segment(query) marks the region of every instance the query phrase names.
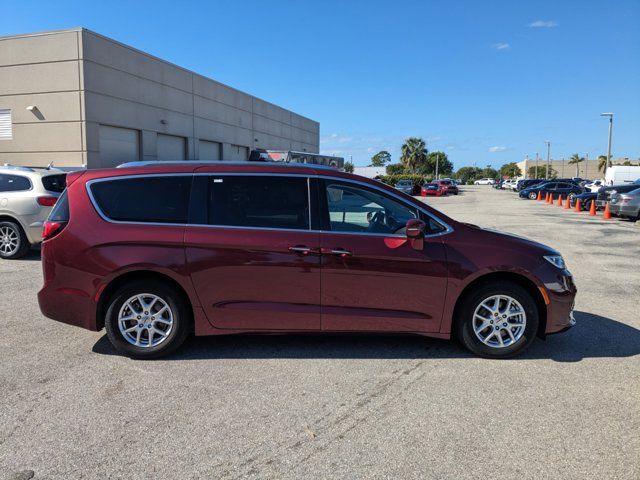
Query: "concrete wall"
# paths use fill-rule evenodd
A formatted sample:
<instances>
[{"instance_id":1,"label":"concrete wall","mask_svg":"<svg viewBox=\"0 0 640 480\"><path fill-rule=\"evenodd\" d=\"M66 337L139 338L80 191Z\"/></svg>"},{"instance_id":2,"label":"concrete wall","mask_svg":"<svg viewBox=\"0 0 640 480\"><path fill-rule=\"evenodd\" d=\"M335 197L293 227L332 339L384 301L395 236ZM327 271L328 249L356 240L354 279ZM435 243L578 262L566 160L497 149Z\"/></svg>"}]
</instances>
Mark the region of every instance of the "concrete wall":
<instances>
[{"instance_id":1,"label":"concrete wall","mask_svg":"<svg viewBox=\"0 0 640 480\"><path fill-rule=\"evenodd\" d=\"M569 164L569 159L563 160L550 160L550 166L556 170L559 178L569 178L577 176L584 179L588 179L592 180L604 178L604 173L598 170L598 166L599 160L595 159L586 160L578 164L578 175L576 175L576 164ZM529 168L537 166L535 159L522 160L517 164L520 168L523 174L526 175ZM546 164L546 159L540 159L538 165L540 170L545 172ZM622 164L626 159L612 159L612 164Z\"/></svg>"},{"instance_id":2,"label":"concrete wall","mask_svg":"<svg viewBox=\"0 0 640 480\"><path fill-rule=\"evenodd\" d=\"M53 159L58 166L76 166L87 164L90 168L112 166L112 162L101 158L99 136L100 124L138 130L140 148L139 157L143 160L153 160L159 158L157 135L164 134L184 137L186 145L186 159L200 159L200 140L220 143L223 159L244 158L252 148L319 152L319 123L85 29L68 31L0 38L0 109L11 108L14 115L14 139L0 141L0 161L31 165L46 164ZM31 104L38 105L45 118L40 119L24 109Z\"/></svg>"},{"instance_id":3,"label":"concrete wall","mask_svg":"<svg viewBox=\"0 0 640 480\"><path fill-rule=\"evenodd\" d=\"M59 166L75 166L85 164L82 95L79 53L80 31L64 31L30 36L0 37L0 109L11 109L13 136L12 140L0 140L0 163L9 163L38 166L47 164L52 161ZM37 106L38 110L32 112L25 109L29 106Z\"/></svg>"}]
</instances>

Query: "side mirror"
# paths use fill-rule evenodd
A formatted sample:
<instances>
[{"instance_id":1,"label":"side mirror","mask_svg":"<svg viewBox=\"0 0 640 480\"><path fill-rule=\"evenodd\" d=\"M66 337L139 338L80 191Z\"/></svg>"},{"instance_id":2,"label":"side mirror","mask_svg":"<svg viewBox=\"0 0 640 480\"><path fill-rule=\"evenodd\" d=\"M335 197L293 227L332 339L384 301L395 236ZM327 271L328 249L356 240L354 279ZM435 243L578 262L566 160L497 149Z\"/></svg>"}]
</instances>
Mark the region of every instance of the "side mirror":
<instances>
[{"instance_id":1,"label":"side mirror","mask_svg":"<svg viewBox=\"0 0 640 480\"><path fill-rule=\"evenodd\" d=\"M411 247L417 250L422 251L424 244L424 238L426 230L426 224L422 220L416 219L409 219L406 224L406 235Z\"/></svg>"}]
</instances>

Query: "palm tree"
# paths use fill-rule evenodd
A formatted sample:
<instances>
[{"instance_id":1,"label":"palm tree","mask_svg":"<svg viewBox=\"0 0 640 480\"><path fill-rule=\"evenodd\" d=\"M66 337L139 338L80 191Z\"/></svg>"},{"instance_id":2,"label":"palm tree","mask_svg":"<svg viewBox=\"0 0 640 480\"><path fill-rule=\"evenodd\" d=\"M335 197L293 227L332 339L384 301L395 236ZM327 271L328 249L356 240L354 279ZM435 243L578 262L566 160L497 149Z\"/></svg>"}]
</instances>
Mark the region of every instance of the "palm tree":
<instances>
[{"instance_id":1,"label":"palm tree","mask_svg":"<svg viewBox=\"0 0 640 480\"><path fill-rule=\"evenodd\" d=\"M599 155L598 158L598 171L604 172L607 166L607 156L603 155Z\"/></svg>"},{"instance_id":2,"label":"palm tree","mask_svg":"<svg viewBox=\"0 0 640 480\"><path fill-rule=\"evenodd\" d=\"M427 160L427 154L426 143L422 138L414 137L409 137L401 147L401 156L400 161L405 167L405 168L413 173L416 169L416 167Z\"/></svg>"},{"instance_id":3,"label":"palm tree","mask_svg":"<svg viewBox=\"0 0 640 480\"><path fill-rule=\"evenodd\" d=\"M580 157L578 153L572 155L568 163L570 165L575 164L576 166L576 177L579 177L579 163L585 161L585 157Z\"/></svg>"}]
</instances>

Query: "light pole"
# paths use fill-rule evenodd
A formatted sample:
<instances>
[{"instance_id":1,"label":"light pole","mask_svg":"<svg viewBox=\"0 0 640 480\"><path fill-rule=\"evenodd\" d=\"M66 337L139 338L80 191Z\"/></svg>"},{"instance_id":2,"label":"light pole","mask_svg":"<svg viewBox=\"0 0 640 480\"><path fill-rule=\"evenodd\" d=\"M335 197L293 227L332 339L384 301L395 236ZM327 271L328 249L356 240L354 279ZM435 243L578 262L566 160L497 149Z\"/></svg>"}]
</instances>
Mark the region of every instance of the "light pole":
<instances>
[{"instance_id":1,"label":"light pole","mask_svg":"<svg viewBox=\"0 0 640 480\"><path fill-rule=\"evenodd\" d=\"M610 113L601 113L601 116L609 117L609 131L608 138L607 161L604 170L604 174L606 175L607 168L609 168L611 160L611 151L612 137L613 119L613 115L615 114L608 112Z\"/></svg>"},{"instance_id":2,"label":"light pole","mask_svg":"<svg viewBox=\"0 0 640 480\"><path fill-rule=\"evenodd\" d=\"M535 179L538 179L539 157L539 155L537 151L536 153L536 160L535 175Z\"/></svg>"},{"instance_id":3,"label":"light pole","mask_svg":"<svg viewBox=\"0 0 640 480\"><path fill-rule=\"evenodd\" d=\"M547 154L546 173L546 177L545 177L548 181L549 177L550 159L550 147L551 143L552 142L548 141L543 142L547 145Z\"/></svg>"},{"instance_id":4,"label":"light pole","mask_svg":"<svg viewBox=\"0 0 640 480\"><path fill-rule=\"evenodd\" d=\"M438 174L439 168L439 158L440 154L439 151L436 155L436 160L435 175L437 181L439 178Z\"/></svg>"}]
</instances>

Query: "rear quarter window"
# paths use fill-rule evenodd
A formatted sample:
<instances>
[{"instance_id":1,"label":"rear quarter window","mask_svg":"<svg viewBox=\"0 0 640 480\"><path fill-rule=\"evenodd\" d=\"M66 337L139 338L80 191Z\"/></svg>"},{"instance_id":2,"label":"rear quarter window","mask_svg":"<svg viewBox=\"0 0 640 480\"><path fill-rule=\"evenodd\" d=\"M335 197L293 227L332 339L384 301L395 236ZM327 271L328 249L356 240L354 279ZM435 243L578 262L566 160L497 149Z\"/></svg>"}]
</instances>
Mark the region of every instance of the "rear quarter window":
<instances>
[{"instance_id":1,"label":"rear quarter window","mask_svg":"<svg viewBox=\"0 0 640 480\"><path fill-rule=\"evenodd\" d=\"M95 204L101 213L109 220L128 222L183 224L187 223L190 189L192 178L191 174L180 176L157 176L133 178L101 180L90 184L89 188Z\"/></svg>"},{"instance_id":2,"label":"rear quarter window","mask_svg":"<svg viewBox=\"0 0 640 480\"><path fill-rule=\"evenodd\" d=\"M66 174L56 174L42 177L42 183L45 190L58 193L62 193L64 191L66 184Z\"/></svg>"},{"instance_id":3,"label":"rear quarter window","mask_svg":"<svg viewBox=\"0 0 640 480\"><path fill-rule=\"evenodd\" d=\"M32 189L31 181L26 177L18 175L6 174L0 174L0 192L9 192L26 191Z\"/></svg>"}]
</instances>

